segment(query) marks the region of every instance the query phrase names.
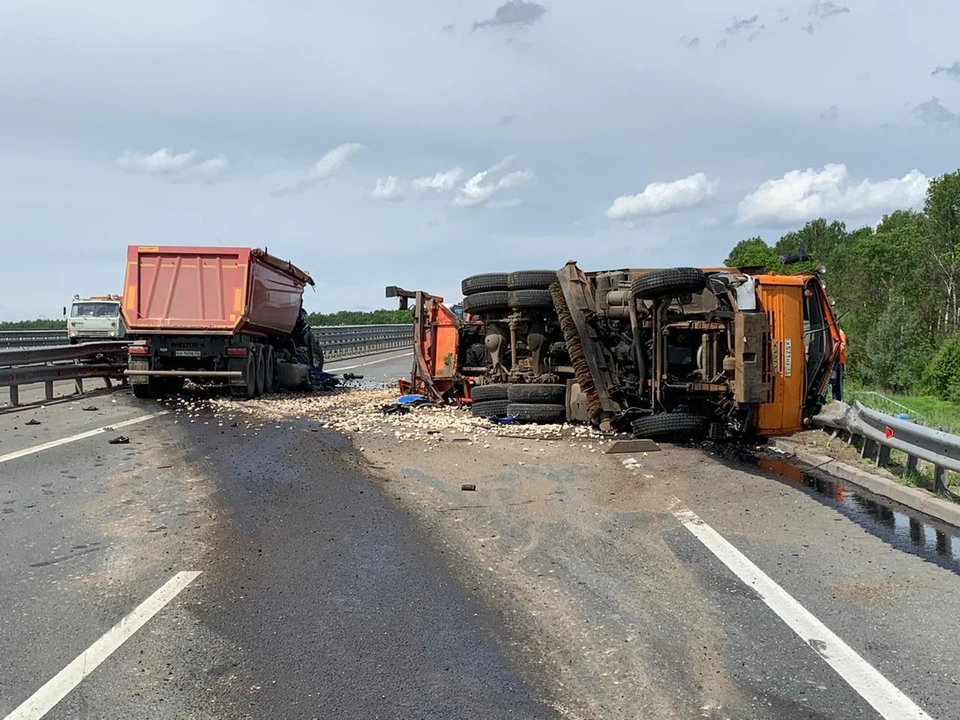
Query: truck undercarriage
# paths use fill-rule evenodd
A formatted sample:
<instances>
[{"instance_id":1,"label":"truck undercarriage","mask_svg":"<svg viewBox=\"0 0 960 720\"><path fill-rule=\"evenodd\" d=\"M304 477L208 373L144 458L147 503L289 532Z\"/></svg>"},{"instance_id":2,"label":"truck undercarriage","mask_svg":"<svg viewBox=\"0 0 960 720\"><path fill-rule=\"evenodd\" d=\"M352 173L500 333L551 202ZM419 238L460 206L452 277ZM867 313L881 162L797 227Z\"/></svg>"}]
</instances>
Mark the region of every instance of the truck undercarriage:
<instances>
[{"instance_id":1,"label":"truck undercarriage","mask_svg":"<svg viewBox=\"0 0 960 720\"><path fill-rule=\"evenodd\" d=\"M736 269L675 268L584 273L572 261L559 271L526 271L472 276L463 281L463 316L457 315L430 294L388 288L387 296L414 300L416 368L405 388L423 392L436 400L470 402L476 415L498 415L531 422L574 420L650 438L707 436L720 439L786 434L797 431L818 411L838 351L838 331L819 275L751 275Z\"/></svg>"}]
</instances>

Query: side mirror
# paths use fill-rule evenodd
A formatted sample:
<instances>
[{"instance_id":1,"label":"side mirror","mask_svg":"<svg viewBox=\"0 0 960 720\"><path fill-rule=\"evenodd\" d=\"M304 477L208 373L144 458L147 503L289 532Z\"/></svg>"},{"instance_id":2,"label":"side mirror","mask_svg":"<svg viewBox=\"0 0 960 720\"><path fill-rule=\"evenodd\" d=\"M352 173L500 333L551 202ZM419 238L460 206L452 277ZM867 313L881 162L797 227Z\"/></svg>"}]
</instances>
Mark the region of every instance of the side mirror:
<instances>
[{"instance_id":1,"label":"side mirror","mask_svg":"<svg viewBox=\"0 0 960 720\"><path fill-rule=\"evenodd\" d=\"M817 274L821 275L825 275L827 273L827 269L825 265L821 264L816 269Z\"/></svg>"},{"instance_id":2,"label":"side mirror","mask_svg":"<svg viewBox=\"0 0 960 720\"><path fill-rule=\"evenodd\" d=\"M66 318L67 316L67 309L64 305L63 310L63 317Z\"/></svg>"}]
</instances>

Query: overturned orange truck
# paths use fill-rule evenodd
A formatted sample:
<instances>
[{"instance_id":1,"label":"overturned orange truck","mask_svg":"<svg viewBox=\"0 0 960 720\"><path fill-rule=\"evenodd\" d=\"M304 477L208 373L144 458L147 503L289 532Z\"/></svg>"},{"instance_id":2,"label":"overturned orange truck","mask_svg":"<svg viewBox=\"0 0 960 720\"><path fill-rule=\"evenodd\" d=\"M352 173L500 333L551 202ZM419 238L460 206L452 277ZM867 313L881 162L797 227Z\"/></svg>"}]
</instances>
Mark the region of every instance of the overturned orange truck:
<instances>
[{"instance_id":1,"label":"overturned orange truck","mask_svg":"<svg viewBox=\"0 0 960 720\"><path fill-rule=\"evenodd\" d=\"M802 430L820 410L840 351L840 333L822 278L822 271L783 276L754 268L698 268L628 269L586 273L571 261L558 271L541 270L475 275L462 281L462 313L427 293L387 287L387 297L399 297L403 308L414 302L414 365L412 377L401 386L440 401L469 402L475 416L510 417L519 422L577 421L653 439L709 437L716 440L786 435Z\"/></svg>"}]
</instances>

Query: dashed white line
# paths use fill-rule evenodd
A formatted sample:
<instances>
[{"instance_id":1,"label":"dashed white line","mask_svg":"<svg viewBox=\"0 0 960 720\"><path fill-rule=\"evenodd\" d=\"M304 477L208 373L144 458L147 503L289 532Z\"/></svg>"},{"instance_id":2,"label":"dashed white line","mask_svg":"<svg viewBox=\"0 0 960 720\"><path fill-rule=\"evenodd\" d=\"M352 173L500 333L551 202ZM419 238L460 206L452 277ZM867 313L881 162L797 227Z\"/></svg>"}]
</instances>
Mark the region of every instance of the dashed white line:
<instances>
[{"instance_id":1,"label":"dashed white line","mask_svg":"<svg viewBox=\"0 0 960 720\"><path fill-rule=\"evenodd\" d=\"M135 418L56 440L6 454L0 456L0 464L57 447L92 437L103 433L141 423L167 414L167 410Z\"/></svg>"},{"instance_id":2,"label":"dashed white line","mask_svg":"<svg viewBox=\"0 0 960 720\"><path fill-rule=\"evenodd\" d=\"M46 714L127 640L202 573L198 571L184 571L178 573L62 670L5 718L5 720L38 720Z\"/></svg>"},{"instance_id":3,"label":"dashed white line","mask_svg":"<svg viewBox=\"0 0 960 720\"><path fill-rule=\"evenodd\" d=\"M343 367L327 368L330 371L337 371L348 370L377 364L388 361L412 356L414 352L410 352L401 354L368 362Z\"/></svg>"},{"instance_id":4,"label":"dashed white line","mask_svg":"<svg viewBox=\"0 0 960 720\"><path fill-rule=\"evenodd\" d=\"M675 498L670 510L686 528L745 584L756 592L766 605L778 615L784 622L886 720L932 720L930 716L775 582L715 530Z\"/></svg>"}]
</instances>

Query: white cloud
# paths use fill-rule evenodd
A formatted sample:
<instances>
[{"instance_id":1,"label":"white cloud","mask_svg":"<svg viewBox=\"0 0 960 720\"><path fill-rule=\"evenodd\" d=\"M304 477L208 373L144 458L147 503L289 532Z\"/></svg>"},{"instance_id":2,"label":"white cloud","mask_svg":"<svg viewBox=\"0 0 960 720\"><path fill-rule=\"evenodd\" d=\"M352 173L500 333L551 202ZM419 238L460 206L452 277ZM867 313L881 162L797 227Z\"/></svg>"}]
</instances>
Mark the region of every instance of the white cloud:
<instances>
[{"instance_id":1,"label":"white cloud","mask_svg":"<svg viewBox=\"0 0 960 720\"><path fill-rule=\"evenodd\" d=\"M496 177L513 161L513 156L508 156L493 166L468 178L459 191L454 200L454 204L463 207L472 207L486 204L498 191L514 189L536 183L536 177L531 169L515 171ZM496 206L501 208L517 206L521 202L519 198L498 201Z\"/></svg>"},{"instance_id":2,"label":"white cloud","mask_svg":"<svg viewBox=\"0 0 960 720\"><path fill-rule=\"evenodd\" d=\"M787 172L782 178L767 180L739 203L737 222L741 224L783 224L808 221L819 217L872 214L879 211L917 206L923 202L929 181L925 175L914 169L901 178L875 182L865 180L858 184L851 184L846 164L828 164L820 172L811 168Z\"/></svg>"},{"instance_id":3,"label":"white cloud","mask_svg":"<svg viewBox=\"0 0 960 720\"><path fill-rule=\"evenodd\" d=\"M701 172L673 182L656 182L648 184L641 193L634 195L626 195L616 198L606 213L606 217L613 220L623 220L630 217L662 215L697 207L716 194L718 186L717 181L710 181L705 174Z\"/></svg>"},{"instance_id":4,"label":"white cloud","mask_svg":"<svg viewBox=\"0 0 960 720\"><path fill-rule=\"evenodd\" d=\"M214 180L226 171L228 164L225 158L215 157L198 162L197 154L194 150L178 153L164 148L151 153L146 153L128 150L117 159L116 163L119 168L127 172L164 177L175 182L185 182L189 181L208 182Z\"/></svg>"},{"instance_id":5,"label":"white cloud","mask_svg":"<svg viewBox=\"0 0 960 720\"><path fill-rule=\"evenodd\" d=\"M272 196L280 196L301 193L310 188L315 186L332 175L344 166L346 162L363 148L363 144L353 143L339 145L325 153L322 158L313 165L300 178L282 185L271 192Z\"/></svg>"},{"instance_id":6,"label":"white cloud","mask_svg":"<svg viewBox=\"0 0 960 720\"><path fill-rule=\"evenodd\" d=\"M408 195L419 196L431 191L439 193L448 192L454 189L463 172L462 168L456 167L444 172L438 172L431 176L418 177L408 181L392 176L377 179L372 195L374 199L397 201L402 200Z\"/></svg>"}]
</instances>

